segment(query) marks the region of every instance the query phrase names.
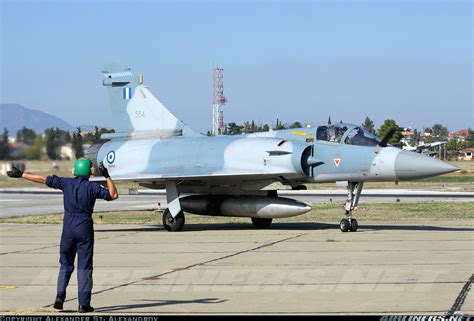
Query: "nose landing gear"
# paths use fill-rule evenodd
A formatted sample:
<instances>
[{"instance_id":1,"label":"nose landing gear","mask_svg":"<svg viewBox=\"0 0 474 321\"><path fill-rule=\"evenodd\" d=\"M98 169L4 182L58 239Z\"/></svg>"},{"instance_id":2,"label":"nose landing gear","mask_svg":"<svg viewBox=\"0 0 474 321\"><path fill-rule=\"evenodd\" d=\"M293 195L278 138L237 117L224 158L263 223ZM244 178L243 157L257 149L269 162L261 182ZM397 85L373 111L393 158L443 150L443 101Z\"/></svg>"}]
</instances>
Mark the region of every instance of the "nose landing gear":
<instances>
[{"instance_id":1,"label":"nose landing gear","mask_svg":"<svg viewBox=\"0 0 474 321\"><path fill-rule=\"evenodd\" d=\"M357 208L358 203L363 186L363 182L348 182L347 191L348 189L348 197L344 206L346 214L346 218L342 219L340 223L340 228L343 233L349 231L353 232L357 231L358 227L358 223L356 219L352 217L352 214Z\"/></svg>"},{"instance_id":2,"label":"nose landing gear","mask_svg":"<svg viewBox=\"0 0 474 321\"><path fill-rule=\"evenodd\" d=\"M340 228L342 232L346 232L349 231L353 232L357 231L358 227L358 223L356 219L352 218L353 219L342 219L340 223Z\"/></svg>"}]
</instances>

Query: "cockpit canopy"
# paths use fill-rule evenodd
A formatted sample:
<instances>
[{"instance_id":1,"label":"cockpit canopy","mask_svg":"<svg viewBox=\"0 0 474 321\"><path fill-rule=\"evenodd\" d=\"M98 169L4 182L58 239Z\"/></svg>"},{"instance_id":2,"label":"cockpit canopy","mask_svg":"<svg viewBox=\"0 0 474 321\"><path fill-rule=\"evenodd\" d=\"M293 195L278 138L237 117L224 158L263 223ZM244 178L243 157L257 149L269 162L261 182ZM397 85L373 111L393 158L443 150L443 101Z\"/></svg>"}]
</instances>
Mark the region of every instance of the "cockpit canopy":
<instances>
[{"instance_id":1,"label":"cockpit canopy","mask_svg":"<svg viewBox=\"0 0 474 321\"><path fill-rule=\"evenodd\" d=\"M377 146L381 141L378 137L359 126L347 124L336 124L334 125L325 125L317 127L316 139L320 141L325 141L337 143L342 143L350 145L365 146Z\"/></svg>"}]
</instances>

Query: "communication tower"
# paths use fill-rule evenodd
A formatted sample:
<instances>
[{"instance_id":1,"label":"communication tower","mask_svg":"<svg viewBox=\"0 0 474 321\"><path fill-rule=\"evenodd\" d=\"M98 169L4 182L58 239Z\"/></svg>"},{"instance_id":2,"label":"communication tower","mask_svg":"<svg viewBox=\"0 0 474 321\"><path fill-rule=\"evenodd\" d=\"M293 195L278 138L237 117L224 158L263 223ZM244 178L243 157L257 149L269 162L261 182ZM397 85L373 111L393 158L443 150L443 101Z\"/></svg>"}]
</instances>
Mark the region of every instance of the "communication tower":
<instances>
[{"instance_id":1,"label":"communication tower","mask_svg":"<svg viewBox=\"0 0 474 321\"><path fill-rule=\"evenodd\" d=\"M213 112L213 128L212 133L214 136L223 134L225 128L224 121L223 108L227 100L223 93L223 68L213 68L213 107L212 105Z\"/></svg>"}]
</instances>

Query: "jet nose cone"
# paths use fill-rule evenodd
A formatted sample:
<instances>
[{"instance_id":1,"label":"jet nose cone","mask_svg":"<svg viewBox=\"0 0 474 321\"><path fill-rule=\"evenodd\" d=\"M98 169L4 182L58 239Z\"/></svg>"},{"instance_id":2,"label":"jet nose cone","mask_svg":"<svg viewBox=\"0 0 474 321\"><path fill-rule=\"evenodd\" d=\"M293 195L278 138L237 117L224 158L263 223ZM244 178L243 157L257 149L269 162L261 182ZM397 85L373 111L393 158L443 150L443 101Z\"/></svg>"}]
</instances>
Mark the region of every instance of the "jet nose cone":
<instances>
[{"instance_id":1,"label":"jet nose cone","mask_svg":"<svg viewBox=\"0 0 474 321\"><path fill-rule=\"evenodd\" d=\"M395 160L394 169L397 177L401 180L413 179L430 177L452 172L459 170L459 168L447 162L443 161L424 155L409 151L400 151Z\"/></svg>"}]
</instances>

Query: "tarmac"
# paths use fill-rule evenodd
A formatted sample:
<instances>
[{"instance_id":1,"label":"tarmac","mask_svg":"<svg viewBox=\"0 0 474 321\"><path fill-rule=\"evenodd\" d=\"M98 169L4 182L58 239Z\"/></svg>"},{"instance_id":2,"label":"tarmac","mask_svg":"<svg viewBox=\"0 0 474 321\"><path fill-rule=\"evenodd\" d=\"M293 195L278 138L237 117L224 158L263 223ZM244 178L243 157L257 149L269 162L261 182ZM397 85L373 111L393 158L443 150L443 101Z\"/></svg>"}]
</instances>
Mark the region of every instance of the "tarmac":
<instances>
[{"instance_id":1,"label":"tarmac","mask_svg":"<svg viewBox=\"0 0 474 321\"><path fill-rule=\"evenodd\" d=\"M472 221L425 222L364 222L356 233L342 233L336 224L298 223L274 223L269 230L256 230L249 224L186 225L185 231L176 233L165 232L160 226L132 225L95 225L94 291L92 304L98 313L111 314L149 313L166 314L474 314L474 295L471 286L474 279L474 229ZM60 225L0 224L0 313L33 314L54 312L51 306L54 299L58 269ZM74 272L69 289L64 315L77 309L76 273Z\"/></svg>"}]
</instances>

